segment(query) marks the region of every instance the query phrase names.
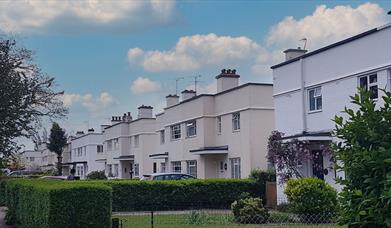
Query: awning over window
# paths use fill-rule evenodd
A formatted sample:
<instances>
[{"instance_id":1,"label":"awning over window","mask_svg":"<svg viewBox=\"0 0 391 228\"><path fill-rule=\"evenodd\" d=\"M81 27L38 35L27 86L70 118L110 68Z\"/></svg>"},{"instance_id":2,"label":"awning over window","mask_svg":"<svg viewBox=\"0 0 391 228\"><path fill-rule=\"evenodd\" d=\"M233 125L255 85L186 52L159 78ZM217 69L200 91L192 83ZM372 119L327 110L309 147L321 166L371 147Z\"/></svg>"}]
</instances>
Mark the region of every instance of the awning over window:
<instances>
[{"instance_id":1,"label":"awning over window","mask_svg":"<svg viewBox=\"0 0 391 228\"><path fill-rule=\"evenodd\" d=\"M200 155L215 155L224 154L228 154L228 145L224 145L226 146L214 146L199 148L201 149L190 150L190 153Z\"/></svg>"},{"instance_id":2,"label":"awning over window","mask_svg":"<svg viewBox=\"0 0 391 228\"><path fill-rule=\"evenodd\" d=\"M113 159L117 160L121 160L119 161L126 160L134 160L134 155L127 155L123 156L120 156L116 158Z\"/></svg>"},{"instance_id":3,"label":"awning over window","mask_svg":"<svg viewBox=\"0 0 391 228\"><path fill-rule=\"evenodd\" d=\"M167 152L163 152L165 153L161 153L153 154L149 155L150 158L155 159L163 159L168 158L169 153Z\"/></svg>"},{"instance_id":4,"label":"awning over window","mask_svg":"<svg viewBox=\"0 0 391 228\"><path fill-rule=\"evenodd\" d=\"M305 132L298 134L287 136L286 136L281 139L285 140L289 140L293 139L311 141L331 141L333 137L332 136L331 132L327 131L327 132L322 131L324 132Z\"/></svg>"}]
</instances>

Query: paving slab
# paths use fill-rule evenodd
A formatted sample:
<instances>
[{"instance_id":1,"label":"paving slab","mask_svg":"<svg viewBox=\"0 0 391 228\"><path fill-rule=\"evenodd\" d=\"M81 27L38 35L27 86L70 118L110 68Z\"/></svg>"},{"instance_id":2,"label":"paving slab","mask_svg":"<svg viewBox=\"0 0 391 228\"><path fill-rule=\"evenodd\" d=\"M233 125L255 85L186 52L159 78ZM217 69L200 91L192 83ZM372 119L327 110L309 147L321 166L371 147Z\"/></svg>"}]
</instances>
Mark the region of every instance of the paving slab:
<instances>
[{"instance_id":1,"label":"paving slab","mask_svg":"<svg viewBox=\"0 0 391 228\"><path fill-rule=\"evenodd\" d=\"M5 221L6 209L5 207L0 207L0 228L13 228L11 227L12 226L6 225Z\"/></svg>"}]
</instances>

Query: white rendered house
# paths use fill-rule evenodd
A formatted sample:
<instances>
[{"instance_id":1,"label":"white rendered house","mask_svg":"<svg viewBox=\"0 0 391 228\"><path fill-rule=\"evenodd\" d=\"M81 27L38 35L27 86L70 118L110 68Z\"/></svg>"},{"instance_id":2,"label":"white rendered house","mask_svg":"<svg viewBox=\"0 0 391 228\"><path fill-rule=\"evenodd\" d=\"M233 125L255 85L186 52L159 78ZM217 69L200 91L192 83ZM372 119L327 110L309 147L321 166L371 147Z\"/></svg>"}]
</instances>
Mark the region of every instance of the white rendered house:
<instances>
[{"instance_id":1,"label":"white rendered house","mask_svg":"<svg viewBox=\"0 0 391 228\"><path fill-rule=\"evenodd\" d=\"M41 170L42 162L41 151L35 150L26 150L20 153L21 161L26 170L37 171Z\"/></svg>"},{"instance_id":2,"label":"white rendered house","mask_svg":"<svg viewBox=\"0 0 391 228\"><path fill-rule=\"evenodd\" d=\"M104 143L104 156L99 160L105 164L106 175L113 178L121 178L125 179L132 178L138 178L145 174L152 173L152 162L148 155L150 151L155 151L156 141L155 122L155 118L153 118L153 108L150 106L145 106L143 105L138 108L138 114L137 119L133 119L129 112L121 117L117 116L112 116L112 125L104 127L103 137Z\"/></svg>"},{"instance_id":3,"label":"white rendered house","mask_svg":"<svg viewBox=\"0 0 391 228\"><path fill-rule=\"evenodd\" d=\"M99 155L103 153L103 146L102 144L103 140L102 133L98 133L94 132L94 129L89 129L87 133L79 132L71 140L71 147L72 151L70 155L71 159L70 158L70 163L76 171L76 175L83 179L92 171L102 171L105 169L104 164L96 161Z\"/></svg>"},{"instance_id":4,"label":"white rendered house","mask_svg":"<svg viewBox=\"0 0 391 228\"><path fill-rule=\"evenodd\" d=\"M373 91L373 99L378 99L384 93L378 89L390 90L391 48L391 28L389 24L363 33L308 53L301 49L289 49L285 51L286 61L272 67L273 71L274 89L273 93L275 108L275 120L277 130L286 134L284 139L288 140L293 138L310 141L313 152L319 150L321 146L337 140L330 135L335 125L332 120L335 115L345 116L342 112L345 106L353 108L349 96L354 95L360 86ZM336 188L341 189L334 181L336 176L343 175L332 171L326 171L326 168L332 166L327 157L322 157L315 162L325 168L324 170L314 169L314 164L303 164L302 173L306 176L315 176L324 180ZM278 189L278 198L285 198L282 185Z\"/></svg>"},{"instance_id":5,"label":"white rendered house","mask_svg":"<svg viewBox=\"0 0 391 228\"><path fill-rule=\"evenodd\" d=\"M194 91L188 90L182 91L182 100L176 95L170 95L166 96L167 106L162 113L156 115L156 141L157 145L156 150L152 151L149 156L153 160L152 167L152 172L171 172L186 173L201 178L246 178L254 168L268 169L268 165L266 160L267 148L267 139L270 133L274 128L274 111L271 84L251 83L239 85L239 76L235 70L224 70L216 77L217 83L217 93L196 95Z\"/></svg>"}]
</instances>

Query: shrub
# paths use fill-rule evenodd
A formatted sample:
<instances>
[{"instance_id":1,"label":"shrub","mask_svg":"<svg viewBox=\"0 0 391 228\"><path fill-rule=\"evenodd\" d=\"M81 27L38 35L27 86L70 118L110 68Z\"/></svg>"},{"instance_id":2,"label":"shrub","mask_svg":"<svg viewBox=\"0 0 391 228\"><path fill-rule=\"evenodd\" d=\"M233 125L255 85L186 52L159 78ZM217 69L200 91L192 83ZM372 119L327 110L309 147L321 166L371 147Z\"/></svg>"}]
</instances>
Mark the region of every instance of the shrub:
<instances>
[{"instance_id":1,"label":"shrub","mask_svg":"<svg viewBox=\"0 0 391 228\"><path fill-rule=\"evenodd\" d=\"M113 211L152 210L186 209L199 208L229 208L232 202L238 199L240 194L247 191L251 196L263 196L264 192L258 186L255 182L250 180L230 179L215 179L201 180L197 180L169 181L107 181L106 184L111 186L113 190Z\"/></svg>"},{"instance_id":2,"label":"shrub","mask_svg":"<svg viewBox=\"0 0 391 228\"><path fill-rule=\"evenodd\" d=\"M107 179L107 178L104 171L92 171L94 172L90 172L87 176L87 179L92 180L103 180Z\"/></svg>"},{"instance_id":3,"label":"shrub","mask_svg":"<svg viewBox=\"0 0 391 228\"><path fill-rule=\"evenodd\" d=\"M56 227L62 228L73 227L96 227L109 228L111 220L111 190L108 186L78 182L51 181L20 179L21 180L11 180L7 181L5 186L7 195L6 204L8 208L7 217L7 222L23 228L37 227L43 228Z\"/></svg>"},{"instance_id":4,"label":"shrub","mask_svg":"<svg viewBox=\"0 0 391 228\"><path fill-rule=\"evenodd\" d=\"M204 212L193 211L188 215L186 217L186 224L197 225L203 225L207 223L208 223L209 219L210 219L208 214Z\"/></svg>"},{"instance_id":5,"label":"shrub","mask_svg":"<svg viewBox=\"0 0 391 228\"><path fill-rule=\"evenodd\" d=\"M341 206L342 216L341 223L348 224L352 227L375 227L380 228L387 227L391 227L391 116L391 92L385 92L383 97L378 99L378 103L370 98L371 94L360 89L360 93L352 97L352 103L356 105L355 110L344 108L347 118L335 117L336 128L335 134L341 141L333 147L337 158L343 166L337 168L338 170L344 172L348 178L336 180L344 187L341 193ZM383 99L384 104L380 105Z\"/></svg>"},{"instance_id":6,"label":"shrub","mask_svg":"<svg viewBox=\"0 0 391 228\"><path fill-rule=\"evenodd\" d=\"M263 207L262 200L259 198L253 198L252 197L248 198L240 199L232 203L231 208L236 221L237 222L247 224L253 224L266 223L270 215L267 209Z\"/></svg>"},{"instance_id":7,"label":"shrub","mask_svg":"<svg viewBox=\"0 0 391 228\"><path fill-rule=\"evenodd\" d=\"M275 182L276 180L276 175L275 171L271 170L263 171L265 170L256 169L254 170L252 170L249 176L249 179L251 179L259 183L265 184L267 182Z\"/></svg>"},{"instance_id":8,"label":"shrub","mask_svg":"<svg viewBox=\"0 0 391 228\"><path fill-rule=\"evenodd\" d=\"M290 204L288 203L281 203L277 205L276 210L280 212L289 212L290 210Z\"/></svg>"},{"instance_id":9,"label":"shrub","mask_svg":"<svg viewBox=\"0 0 391 228\"><path fill-rule=\"evenodd\" d=\"M336 213L337 207L337 194L336 190L322 180L317 178L309 177L305 177L307 178L291 179L287 182L287 184L285 191L290 205L290 210L294 213L307 216L308 217L315 216L327 218L327 217Z\"/></svg>"}]
</instances>

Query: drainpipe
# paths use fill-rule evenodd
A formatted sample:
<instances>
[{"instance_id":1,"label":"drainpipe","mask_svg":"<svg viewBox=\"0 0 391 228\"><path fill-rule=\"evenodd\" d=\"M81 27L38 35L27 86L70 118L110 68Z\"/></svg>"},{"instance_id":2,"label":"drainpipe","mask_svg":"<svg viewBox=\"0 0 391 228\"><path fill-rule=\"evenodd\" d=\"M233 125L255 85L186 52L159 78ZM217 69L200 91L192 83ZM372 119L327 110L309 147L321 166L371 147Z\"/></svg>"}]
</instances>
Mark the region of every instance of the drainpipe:
<instances>
[{"instance_id":1,"label":"drainpipe","mask_svg":"<svg viewBox=\"0 0 391 228\"><path fill-rule=\"evenodd\" d=\"M305 82L304 67L304 59L302 58L300 58L300 65L301 87L302 105L302 110L303 132L305 132L307 131L306 106L305 86Z\"/></svg>"}]
</instances>

